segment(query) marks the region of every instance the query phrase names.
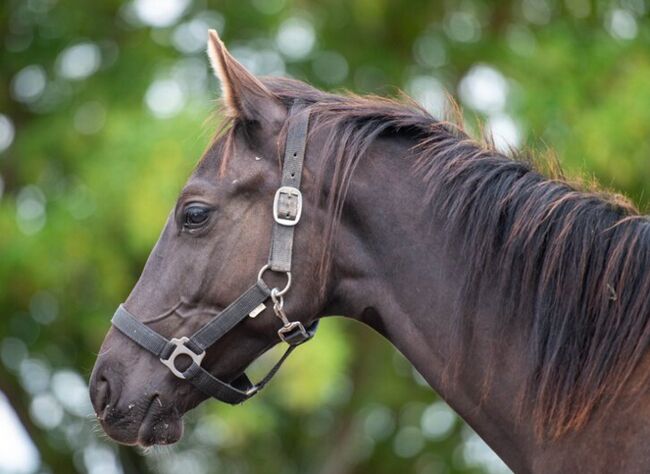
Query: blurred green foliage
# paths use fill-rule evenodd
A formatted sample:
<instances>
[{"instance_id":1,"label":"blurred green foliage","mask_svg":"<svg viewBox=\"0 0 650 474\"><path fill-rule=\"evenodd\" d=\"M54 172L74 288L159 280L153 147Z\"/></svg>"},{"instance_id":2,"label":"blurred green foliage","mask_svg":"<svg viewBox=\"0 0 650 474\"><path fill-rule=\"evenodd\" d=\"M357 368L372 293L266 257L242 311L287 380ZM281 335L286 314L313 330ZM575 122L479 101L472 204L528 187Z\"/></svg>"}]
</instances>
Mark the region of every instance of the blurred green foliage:
<instances>
[{"instance_id":1,"label":"blurred green foliage","mask_svg":"<svg viewBox=\"0 0 650 474\"><path fill-rule=\"evenodd\" d=\"M219 91L203 53L207 27L217 28L234 54L256 73L289 74L323 88L394 95L402 87L436 113L445 106L444 90L460 98L470 130L481 121L508 143L537 150L554 149L569 176L587 176L628 195L643 209L648 207L644 191L650 182L650 23L647 0L394 1L386 0L133 0L6 0L0 8L0 386L39 450L42 472L183 472L274 473L450 473L499 472L503 470L472 432L449 411L396 351L371 331L347 320L327 320L315 341L300 350L266 392L241 408L209 403L189 415L190 428L179 446L148 453L112 445L96 433L84 386L113 311L133 285L179 191L217 126L219 118L208 120Z\"/></svg>"}]
</instances>

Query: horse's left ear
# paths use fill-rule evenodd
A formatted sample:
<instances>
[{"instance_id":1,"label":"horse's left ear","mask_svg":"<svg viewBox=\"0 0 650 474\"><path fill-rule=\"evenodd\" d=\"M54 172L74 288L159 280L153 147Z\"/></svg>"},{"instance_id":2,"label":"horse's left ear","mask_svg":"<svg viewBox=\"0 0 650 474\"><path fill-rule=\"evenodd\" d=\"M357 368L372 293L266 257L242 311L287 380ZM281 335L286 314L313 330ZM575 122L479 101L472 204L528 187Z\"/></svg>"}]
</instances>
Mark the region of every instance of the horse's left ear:
<instances>
[{"instance_id":1,"label":"horse's left ear","mask_svg":"<svg viewBox=\"0 0 650 474\"><path fill-rule=\"evenodd\" d=\"M208 46L207 50L209 58L215 73L221 84L223 97L228 115L251 121L256 121L260 123L273 126L283 122L288 112L281 101L264 86L262 82L251 73L229 53L215 30L209 30Z\"/></svg>"}]
</instances>

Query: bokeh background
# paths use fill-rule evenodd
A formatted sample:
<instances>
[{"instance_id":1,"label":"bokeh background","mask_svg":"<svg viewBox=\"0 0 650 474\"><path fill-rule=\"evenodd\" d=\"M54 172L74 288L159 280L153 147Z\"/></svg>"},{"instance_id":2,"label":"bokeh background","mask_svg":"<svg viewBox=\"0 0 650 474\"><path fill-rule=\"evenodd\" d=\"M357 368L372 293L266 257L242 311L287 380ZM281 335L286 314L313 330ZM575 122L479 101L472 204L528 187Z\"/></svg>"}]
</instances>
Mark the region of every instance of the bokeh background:
<instances>
[{"instance_id":1,"label":"bokeh background","mask_svg":"<svg viewBox=\"0 0 650 474\"><path fill-rule=\"evenodd\" d=\"M395 95L402 88L438 116L445 109L448 92L462 104L470 131L480 124L493 133L497 146L555 152L569 177L584 177L624 193L647 212L650 177L650 25L648 0L462 0L458 1L392 0L3 0L0 11L0 473L307 473L330 474L365 473L508 473L496 456L426 385L403 358L371 330L341 319L325 321L315 341L301 348L265 392L240 408L209 402L189 415L186 437L175 447L146 451L115 446L98 432L87 396L87 379L113 310L131 289L182 185L218 125L218 119L208 120L219 92L204 55L207 28L217 28L235 56L257 74L291 75L326 89Z\"/></svg>"}]
</instances>

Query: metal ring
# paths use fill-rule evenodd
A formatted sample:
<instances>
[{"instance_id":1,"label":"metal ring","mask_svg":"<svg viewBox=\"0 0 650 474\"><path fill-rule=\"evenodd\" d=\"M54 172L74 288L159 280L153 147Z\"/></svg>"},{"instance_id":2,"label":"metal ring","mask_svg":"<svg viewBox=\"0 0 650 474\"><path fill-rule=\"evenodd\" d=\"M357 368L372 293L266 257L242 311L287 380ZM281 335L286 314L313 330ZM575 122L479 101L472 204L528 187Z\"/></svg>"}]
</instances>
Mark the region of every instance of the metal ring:
<instances>
[{"instance_id":1,"label":"metal ring","mask_svg":"<svg viewBox=\"0 0 650 474\"><path fill-rule=\"evenodd\" d=\"M274 288L277 292L276 291L276 296L280 297L286 294L291 286L292 280L291 271L285 272L276 272L279 273L285 273L287 280L285 287L281 290ZM258 282L264 283L263 278L263 274L268 270L275 271L270 269L270 265L266 263L260 270L258 274Z\"/></svg>"}]
</instances>

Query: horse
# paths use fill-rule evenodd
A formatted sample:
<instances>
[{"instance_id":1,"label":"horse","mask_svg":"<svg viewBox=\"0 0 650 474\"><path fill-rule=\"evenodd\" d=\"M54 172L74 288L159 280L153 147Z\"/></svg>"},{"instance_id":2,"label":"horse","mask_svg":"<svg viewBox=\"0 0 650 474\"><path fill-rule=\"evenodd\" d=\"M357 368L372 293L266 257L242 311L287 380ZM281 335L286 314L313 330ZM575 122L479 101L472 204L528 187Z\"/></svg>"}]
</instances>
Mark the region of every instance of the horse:
<instances>
[{"instance_id":1,"label":"horse","mask_svg":"<svg viewBox=\"0 0 650 474\"><path fill-rule=\"evenodd\" d=\"M175 443L183 435L182 415L210 397L239 404L257 393L293 349L311 339L321 318L334 314L353 318L375 329L403 353L425 379L516 473L647 473L650 469L650 272L650 221L623 198L597 191L584 191L560 178L548 178L529 161L516 159L472 138L451 121L437 120L413 102L376 97L332 94L288 78L254 76L229 53L215 31L208 32L208 57L221 84L225 121L185 185L132 292L114 315L91 375L90 396L101 427L116 442L146 446ZM245 369L263 353L284 340L289 350L266 378L254 385L244 374Z\"/></svg>"}]
</instances>

